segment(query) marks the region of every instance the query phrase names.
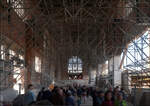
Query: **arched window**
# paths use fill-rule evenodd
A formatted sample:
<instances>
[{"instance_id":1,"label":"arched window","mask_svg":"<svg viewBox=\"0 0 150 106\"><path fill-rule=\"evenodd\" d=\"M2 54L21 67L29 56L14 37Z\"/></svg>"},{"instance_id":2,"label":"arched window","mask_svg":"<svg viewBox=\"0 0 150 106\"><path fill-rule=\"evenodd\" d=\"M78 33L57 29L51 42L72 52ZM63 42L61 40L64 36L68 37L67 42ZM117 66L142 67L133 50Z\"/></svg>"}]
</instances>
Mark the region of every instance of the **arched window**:
<instances>
[{"instance_id":1,"label":"arched window","mask_svg":"<svg viewBox=\"0 0 150 106\"><path fill-rule=\"evenodd\" d=\"M69 59L68 68L68 73L71 74L77 74L82 73L83 69L82 71L82 60L77 56L71 56L73 57Z\"/></svg>"}]
</instances>

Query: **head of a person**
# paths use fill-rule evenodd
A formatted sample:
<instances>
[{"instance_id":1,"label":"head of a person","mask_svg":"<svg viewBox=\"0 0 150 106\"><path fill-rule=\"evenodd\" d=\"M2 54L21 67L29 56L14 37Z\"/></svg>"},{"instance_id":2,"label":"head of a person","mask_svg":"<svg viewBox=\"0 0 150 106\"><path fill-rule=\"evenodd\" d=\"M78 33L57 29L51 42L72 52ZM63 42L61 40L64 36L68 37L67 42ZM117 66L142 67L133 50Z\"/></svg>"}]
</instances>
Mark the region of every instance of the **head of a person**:
<instances>
[{"instance_id":1,"label":"head of a person","mask_svg":"<svg viewBox=\"0 0 150 106\"><path fill-rule=\"evenodd\" d=\"M119 92L119 86L116 86L114 90L115 92Z\"/></svg>"},{"instance_id":2,"label":"head of a person","mask_svg":"<svg viewBox=\"0 0 150 106\"><path fill-rule=\"evenodd\" d=\"M72 94L70 90L67 92L67 96L71 96Z\"/></svg>"},{"instance_id":3,"label":"head of a person","mask_svg":"<svg viewBox=\"0 0 150 106\"><path fill-rule=\"evenodd\" d=\"M113 95L118 96L116 95L120 92L118 90L114 89L113 94Z\"/></svg>"},{"instance_id":4,"label":"head of a person","mask_svg":"<svg viewBox=\"0 0 150 106\"><path fill-rule=\"evenodd\" d=\"M124 88L121 88L121 91L125 91Z\"/></svg>"},{"instance_id":5,"label":"head of a person","mask_svg":"<svg viewBox=\"0 0 150 106\"><path fill-rule=\"evenodd\" d=\"M105 100L107 101L111 101L112 99L112 92L111 91L107 91L105 94Z\"/></svg>"},{"instance_id":6,"label":"head of a person","mask_svg":"<svg viewBox=\"0 0 150 106\"><path fill-rule=\"evenodd\" d=\"M44 91L45 89L45 87L43 87L42 86L41 91Z\"/></svg>"},{"instance_id":7,"label":"head of a person","mask_svg":"<svg viewBox=\"0 0 150 106\"><path fill-rule=\"evenodd\" d=\"M58 86L54 86L54 90L53 88L52 92L57 93Z\"/></svg>"},{"instance_id":8,"label":"head of a person","mask_svg":"<svg viewBox=\"0 0 150 106\"><path fill-rule=\"evenodd\" d=\"M64 96L62 95L64 94L62 89L61 88L57 88L57 92L60 96Z\"/></svg>"},{"instance_id":9,"label":"head of a person","mask_svg":"<svg viewBox=\"0 0 150 106\"><path fill-rule=\"evenodd\" d=\"M123 94L122 93L118 93L117 95L117 99L120 101L124 100L123 99Z\"/></svg>"},{"instance_id":10,"label":"head of a person","mask_svg":"<svg viewBox=\"0 0 150 106\"><path fill-rule=\"evenodd\" d=\"M98 94L99 97L103 98L104 96L104 92L103 91L99 91Z\"/></svg>"},{"instance_id":11,"label":"head of a person","mask_svg":"<svg viewBox=\"0 0 150 106\"><path fill-rule=\"evenodd\" d=\"M29 84L28 86L28 90L33 90L34 88L32 84Z\"/></svg>"}]
</instances>

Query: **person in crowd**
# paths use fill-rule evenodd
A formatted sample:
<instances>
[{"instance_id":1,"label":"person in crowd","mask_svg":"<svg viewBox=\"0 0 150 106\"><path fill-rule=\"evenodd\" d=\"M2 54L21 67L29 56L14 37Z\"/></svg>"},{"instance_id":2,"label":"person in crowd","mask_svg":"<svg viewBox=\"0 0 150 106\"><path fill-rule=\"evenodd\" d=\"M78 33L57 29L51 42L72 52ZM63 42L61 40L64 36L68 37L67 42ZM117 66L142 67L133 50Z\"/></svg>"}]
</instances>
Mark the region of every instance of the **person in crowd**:
<instances>
[{"instance_id":1,"label":"person in crowd","mask_svg":"<svg viewBox=\"0 0 150 106\"><path fill-rule=\"evenodd\" d=\"M40 90L40 91L37 97L37 101L35 103L35 96L33 90L34 88L32 84L28 85L28 91L23 95L16 98L14 102L13 101L14 106L17 106L18 102L19 100L19 102L24 101L20 104L28 105L43 104L50 104L54 106L91 106L127 106L127 104L124 98L125 98L124 96L125 94L123 89L121 89L120 92L118 87L115 88L113 92L112 93L112 89L108 89L108 90L105 94L105 96L103 91L98 91L100 90L95 88L95 87L81 86L73 85L75 86L65 86L57 87L59 86L50 85L46 91L44 87ZM22 97L24 99L21 99ZM20 99L18 99L19 97ZM18 106L20 106L19 104Z\"/></svg>"},{"instance_id":2,"label":"person in crowd","mask_svg":"<svg viewBox=\"0 0 150 106\"><path fill-rule=\"evenodd\" d=\"M113 101L117 100L117 96L119 92L119 91L114 90L114 92L112 94L112 99Z\"/></svg>"},{"instance_id":3,"label":"person in crowd","mask_svg":"<svg viewBox=\"0 0 150 106\"><path fill-rule=\"evenodd\" d=\"M55 88L54 88L52 96L52 100L51 101L54 106L58 106L65 105L65 96L62 89L58 87L57 87Z\"/></svg>"},{"instance_id":4,"label":"person in crowd","mask_svg":"<svg viewBox=\"0 0 150 106\"><path fill-rule=\"evenodd\" d=\"M120 90L119 86L116 86L115 89L116 91L120 91Z\"/></svg>"},{"instance_id":5,"label":"person in crowd","mask_svg":"<svg viewBox=\"0 0 150 106\"><path fill-rule=\"evenodd\" d=\"M76 90L71 86L69 86L69 90L70 90L73 96L75 96Z\"/></svg>"},{"instance_id":6,"label":"person in crowd","mask_svg":"<svg viewBox=\"0 0 150 106\"><path fill-rule=\"evenodd\" d=\"M81 104L81 96L77 96L76 103L77 101L77 106L80 106Z\"/></svg>"},{"instance_id":7,"label":"person in crowd","mask_svg":"<svg viewBox=\"0 0 150 106\"><path fill-rule=\"evenodd\" d=\"M127 95L124 89L122 87L120 92L123 94L123 99L126 100L127 99Z\"/></svg>"},{"instance_id":8,"label":"person in crowd","mask_svg":"<svg viewBox=\"0 0 150 106\"><path fill-rule=\"evenodd\" d=\"M96 88L93 87L91 93L92 99L93 97L93 106L96 106L96 99L98 95L97 94Z\"/></svg>"},{"instance_id":9,"label":"person in crowd","mask_svg":"<svg viewBox=\"0 0 150 106\"><path fill-rule=\"evenodd\" d=\"M117 98L117 100L115 100L115 104L114 102L115 105L113 106L127 106L127 104L125 100L123 100L123 95L120 91L120 93L118 93Z\"/></svg>"},{"instance_id":10,"label":"person in crowd","mask_svg":"<svg viewBox=\"0 0 150 106\"><path fill-rule=\"evenodd\" d=\"M47 89L48 90L45 90L43 94L43 98L41 99L45 100L49 100L47 101L51 102L52 96L52 91L51 93L52 89L50 88L51 84Z\"/></svg>"},{"instance_id":11,"label":"person in crowd","mask_svg":"<svg viewBox=\"0 0 150 106\"><path fill-rule=\"evenodd\" d=\"M112 99L112 92L108 91L105 93L105 99L102 104L102 106L114 106Z\"/></svg>"},{"instance_id":12,"label":"person in crowd","mask_svg":"<svg viewBox=\"0 0 150 106\"><path fill-rule=\"evenodd\" d=\"M65 87L62 88L64 89L62 89L65 96L67 95L68 91L69 90Z\"/></svg>"},{"instance_id":13,"label":"person in crowd","mask_svg":"<svg viewBox=\"0 0 150 106\"><path fill-rule=\"evenodd\" d=\"M114 91L112 93L112 99L113 101L117 100L117 96L119 92L119 87L117 85L114 89Z\"/></svg>"},{"instance_id":14,"label":"person in crowd","mask_svg":"<svg viewBox=\"0 0 150 106\"><path fill-rule=\"evenodd\" d=\"M85 90L82 94L81 98L81 102L80 106L92 106L93 104L93 100L91 96L87 96L87 92Z\"/></svg>"},{"instance_id":15,"label":"person in crowd","mask_svg":"<svg viewBox=\"0 0 150 106\"><path fill-rule=\"evenodd\" d=\"M36 99L35 95L33 91L34 88L32 84L29 84L27 89L29 90L25 93L24 100L25 105L28 105L33 103L37 100Z\"/></svg>"},{"instance_id":16,"label":"person in crowd","mask_svg":"<svg viewBox=\"0 0 150 106\"><path fill-rule=\"evenodd\" d=\"M68 91L66 97L66 105L69 106L75 106L75 101L73 96L72 95L71 91Z\"/></svg>"},{"instance_id":17,"label":"person in crowd","mask_svg":"<svg viewBox=\"0 0 150 106\"><path fill-rule=\"evenodd\" d=\"M80 97L81 97L82 91L83 90L79 87L78 89L77 87L77 96Z\"/></svg>"},{"instance_id":18,"label":"person in crowd","mask_svg":"<svg viewBox=\"0 0 150 106\"><path fill-rule=\"evenodd\" d=\"M101 106L104 100L104 92L102 91L97 92L98 96L96 98L96 102L95 106Z\"/></svg>"},{"instance_id":19,"label":"person in crowd","mask_svg":"<svg viewBox=\"0 0 150 106\"><path fill-rule=\"evenodd\" d=\"M86 92L87 90L85 85L83 86L82 87L82 92Z\"/></svg>"},{"instance_id":20,"label":"person in crowd","mask_svg":"<svg viewBox=\"0 0 150 106\"><path fill-rule=\"evenodd\" d=\"M38 92L37 99L35 100L39 101L43 100L43 98L45 87L42 87L42 88L39 93Z\"/></svg>"}]
</instances>

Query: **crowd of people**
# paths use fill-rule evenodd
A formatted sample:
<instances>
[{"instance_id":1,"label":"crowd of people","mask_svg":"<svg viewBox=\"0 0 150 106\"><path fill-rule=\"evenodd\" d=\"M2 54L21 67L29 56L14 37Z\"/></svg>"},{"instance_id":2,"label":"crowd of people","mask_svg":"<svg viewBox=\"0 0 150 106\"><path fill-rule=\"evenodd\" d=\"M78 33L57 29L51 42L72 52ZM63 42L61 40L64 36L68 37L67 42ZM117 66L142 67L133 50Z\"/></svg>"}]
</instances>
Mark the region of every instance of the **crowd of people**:
<instances>
[{"instance_id":1,"label":"crowd of people","mask_svg":"<svg viewBox=\"0 0 150 106\"><path fill-rule=\"evenodd\" d=\"M60 87L52 85L51 85L47 88L42 88L36 97L32 90L34 89L33 85L30 84L28 87L28 91L24 94L24 104L32 106L38 105L55 106L127 106L126 98L127 98L126 94L124 90L119 88L120 87L116 87L113 89L111 88L106 91L101 90L94 87L80 86L74 85L76 86L70 86ZM15 104L18 104L14 102L14 106L18 106Z\"/></svg>"}]
</instances>

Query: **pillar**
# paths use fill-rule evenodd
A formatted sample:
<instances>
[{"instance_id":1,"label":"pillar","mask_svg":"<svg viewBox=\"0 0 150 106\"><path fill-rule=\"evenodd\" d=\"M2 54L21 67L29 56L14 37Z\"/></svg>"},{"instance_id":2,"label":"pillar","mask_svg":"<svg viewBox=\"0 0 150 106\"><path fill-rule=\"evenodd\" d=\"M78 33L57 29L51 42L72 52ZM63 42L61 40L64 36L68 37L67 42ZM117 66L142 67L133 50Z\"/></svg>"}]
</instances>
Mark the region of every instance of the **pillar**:
<instances>
[{"instance_id":1,"label":"pillar","mask_svg":"<svg viewBox=\"0 0 150 106\"><path fill-rule=\"evenodd\" d=\"M88 65L83 65L83 80L87 80L88 82L89 78L88 73L89 72Z\"/></svg>"},{"instance_id":2,"label":"pillar","mask_svg":"<svg viewBox=\"0 0 150 106\"><path fill-rule=\"evenodd\" d=\"M89 69L89 84L94 85L95 85L96 77L96 69L95 69L91 67Z\"/></svg>"},{"instance_id":3,"label":"pillar","mask_svg":"<svg viewBox=\"0 0 150 106\"><path fill-rule=\"evenodd\" d=\"M97 72L97 76L98 78L101 74L103 70L103 64L98 64Z\"/></svg>"},{"instance_id":4,"label":"pillar","mask_svg":"<svg viewBox=\"0 0 150 106\"><path fill-rule=\"evenodd\" d=\"M117 56L115 56L110 59L108 64L109 66L108 65L109 69L109 73L108 71L110 77L110 81L108 82L111 82L112 86L115 86L113 87L117 86L121 86L121 70L119 68L121 61L121 56L119 55Z\"/></svg>"}]
</instances>

